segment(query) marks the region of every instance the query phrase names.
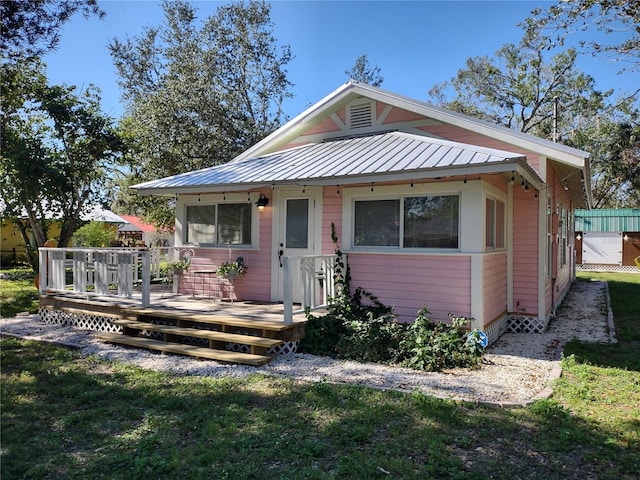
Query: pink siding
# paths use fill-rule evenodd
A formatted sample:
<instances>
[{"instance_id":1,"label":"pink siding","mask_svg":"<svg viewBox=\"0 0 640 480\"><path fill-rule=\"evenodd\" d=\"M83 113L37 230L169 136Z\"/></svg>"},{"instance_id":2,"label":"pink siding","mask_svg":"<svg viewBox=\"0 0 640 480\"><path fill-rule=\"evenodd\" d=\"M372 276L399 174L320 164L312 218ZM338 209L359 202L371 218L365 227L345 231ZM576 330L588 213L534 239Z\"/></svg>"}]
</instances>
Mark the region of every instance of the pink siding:
<instances>
[{"instance_id":1,"label":"pink siding","mask_svg":"<svg viewBox=\"0 0 640 480\"><path fill-rule=\"evenodd\" d=\"M406 122L423 119L424 116L411 112L398 108L394 107L390 112L383 123L384 124L388 124ZM380 114L386 105L384 104L379 104L382 108L378 109Z\"/></svg>"},{"instance_id":2,"label":"pink siding","mask_svg":"<svg viewBox=\"0 0 640 480\"><path fill-rule=\"evenodd\" d=\"M337 187L325 187L323 191L322 241L321 251L323 255L331 254L335 252L335 246L331 238L331 224L334 223L339 243L342 248L340 241L342 237L342 197L337 191Z\"/></svg>"},{"instance_id":3,"label":"pink siding","mask_svg":"<svg viewBox=\"0 0 640 480\"><path fill-rule=\"evenodd\" d=\"M305 135L309 135L325 133L337 131L340 129L338 127L331 117L328 117L317 125L312 128L304 133Z\"/></svg>"},{"instance_id":4,"label":"pink siding","mask_svg":"<svg viewBox=\"0 0 640 480\"><path fill-rule=\"evenodd\" d=\"M271 284L272 212L273 208L267 208L259 214L259 250L231 248L231 253L225 248L193 248L195 255L190 270L181 277L180 294L190 294L195 290L198 294L202 293L204 286L205 296L207 291L207 283L215 281L215 277L207 275L198 275L193 272L200 270L215 270L223 261L234 260L241 255L249 269L243 278L235 280L235 293L237 298L258 301L271 301ZM262 192L271 198L271 190ZM229 288L223 287L223 293L227 292Z\"/></svg>"},{"instance_id":5,"label":"pink siding","mask_svg":"<svg viewBox=\"0 0 640 480\"><path fill-rule=\"evenodd\" d=\"M514 303L513 308L521 313L537 315L538 287L538 200L531 191L527 192L520 188L514 188L513 225L513 299Z\"/></svg>"},{"instance_id":6,"label":"pink siding","mask_svg":"<svg viewBox=\"0 0 640 480\"><path fill-rule=\"evenodd\" d=\"M546 313L549 314L553 308L557 306L564 295L571 285L572 279L573 263L573 250L571 246L575 243L572 234L573 228L567 229L567 263L563 266L561 260L562 250L561 219L559 215L554 214L552 218L552 230L554 242L553 247L553 268L551 277L547 279L545 286L545 297ZM551 185L552 204L555 213L555 208L559 205L566 210L573 210L574 208L570 199L562 184L561 178L550 164L547 174L547 184Z\"/></svg>"},{"instance_id":7,"label":"pink siding","mask_svg":"<svg viewBox=\"0 0 640 480\"><path fill-rule=\"evenodd\" d=\"M507 311L507 257L506 253L484 255L483 261L483 276L484 288L483 292L485 325L502 315Z\"/></svg>"},{"instance_id":8,"label":"pink siding","mask_svg":"<svg viewBox=\"0 0 640 480\"><path fill-rule=\"evenodd\" d=\"M520 147L495 139L488 137L457 127L450 125L437 125L435 126L418 127L423 131L437 135L448 140L469 144L505 150L515 153L520 153L527 156L527 161L534 169L538 170L540 165L539 156L528 151Z\"/></svg>"},{"instance_id":9,"label":"pink siding","mask_svg":"<svg viewBox=\"0 0 640 480\"><path fill-rule=\"evenodd\" d=\"M409 322L414 320L418 311L425 305L429 308L432 320L443 321L448 320L448 313L469 316L471 307L470 258L466 256L448 256L444 257L404 255L385 255L350 253L347 258L351 269L352 285L360 287L376 295L383 304L395 307L394 311L401 321Z\"/></svg>"}]
</instances>

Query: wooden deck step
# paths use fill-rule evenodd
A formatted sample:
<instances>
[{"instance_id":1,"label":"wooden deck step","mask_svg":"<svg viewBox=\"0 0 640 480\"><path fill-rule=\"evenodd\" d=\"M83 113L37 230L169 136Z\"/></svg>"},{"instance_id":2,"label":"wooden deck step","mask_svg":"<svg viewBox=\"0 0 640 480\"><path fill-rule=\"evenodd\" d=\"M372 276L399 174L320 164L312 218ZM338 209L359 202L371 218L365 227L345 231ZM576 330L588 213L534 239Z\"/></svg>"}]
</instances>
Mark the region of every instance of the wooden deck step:
<instances>
[{"instance_id":1,"label":"wooden deck step","mask_svg":"<svg viewBox=\"0 0 640 480\"><path fill-rule=\"evenodd\" d=\"M253 318L242 318L210 313L196 313L192 312L166 309L140 308L127 308L122 312L130 315L150 317L155 318L182 319L194 322L209 324L227 325L240 327L251 328L258 330L265 330L277 332L291 329L293 325L288 325L283 322L270 321ZM298 322L296 323L301 325L305 322Z\"/></svg>"},{"instance_id":2,"label":"wooden deck step","mask_svg":"<svg viewBox=\"0 0 640 480\"><path fill-rule=\"evenodd\" d=\"M210 340L262 347L266 349L274 347L283 344L282 340L273 339L254 336L229 333L200 329L156 324L154 323L129 320L115 319L110 322L120 326L137 330L143 330L154 331L172 335L176 335L201 338Z\"/></svg>"},{"instance_id":3,"label":"wooden deck step","mask_svg":"<svg viewBox=\"0 0 640 480\"><path fill-rule=\"evenodd\" d=\"M170 343L142 337L134 337L126 335L116 334L102 333L96 336L102 340L111 343L121 344L166 352L215 360L232 363L245 364L257 366L265 364L272 360L270 356L220 350L193 346L175 343Z\"/></svg>"}]
</instances>

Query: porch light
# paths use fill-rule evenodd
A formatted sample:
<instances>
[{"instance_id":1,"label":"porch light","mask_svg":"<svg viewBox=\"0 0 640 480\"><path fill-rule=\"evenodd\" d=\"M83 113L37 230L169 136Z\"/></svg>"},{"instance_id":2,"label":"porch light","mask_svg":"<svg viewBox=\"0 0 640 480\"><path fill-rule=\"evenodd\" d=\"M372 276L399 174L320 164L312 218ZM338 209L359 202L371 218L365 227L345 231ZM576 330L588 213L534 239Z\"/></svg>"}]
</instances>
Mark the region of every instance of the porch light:
<instances>
[{"instance_id":1,"label":"porch light","mask_svg":"<svg viewBox=\"0 0 640 480\"><path fill-rule=\"evenodd\" d=\"M623 238L624 241L628 242L630 238L625 232L625 234Z\"/></svg>"},{"instance_id":2,"label":"porch light","mask_svg":"<svg viewBox=\"0 0 640 480\"><path fill-rule=\"evenodd\" d=\"M259 211L263 211L265 207L269 203L269 199L262 193L261 193L256 203L257 206Z\"/></svg>"},{"instance_id":3,"label":"porch light","mask_svg":"<svg viewBox=\"0 0 640 480\"><path fill-rule=\"evenodd\" d=\"M579 232L578 235L576 237L577 240L581 240L582 238L582 237Z\"/></svg>"}]
</instances>

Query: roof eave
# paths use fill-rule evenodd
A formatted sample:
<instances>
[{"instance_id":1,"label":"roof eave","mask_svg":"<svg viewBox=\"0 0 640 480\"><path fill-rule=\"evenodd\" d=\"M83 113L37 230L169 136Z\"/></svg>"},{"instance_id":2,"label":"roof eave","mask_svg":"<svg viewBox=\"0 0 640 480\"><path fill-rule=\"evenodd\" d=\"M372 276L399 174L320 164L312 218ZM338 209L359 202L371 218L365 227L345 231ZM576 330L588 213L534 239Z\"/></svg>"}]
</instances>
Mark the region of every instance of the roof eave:
<instances>
[{"instance_id":1,"label":"roof eave","mask_svg":"<svg viewBox=\"0 0 640 480\"><path fill-rule=\"evenodd\" d=\"M477 165L449 166L437 168L406 170L395 172L372 173L368 174L325 177L291 179L283 181L275 180L271 182L267 181L242 183L208 184L174 187L137 188L138 194L145 196L162 196L171 197L184 194L218 193L239 191L243 192L278 186L292 185L323 186L342 186L367 183L403 181L409 182L413 180L443 178L457 176L470 176L488 174L500 174L514 172L526 179L530 186L540 191L544 186L544 181L527 162L525 157L513 157L500 162Z\"/></svg>"}]
</instances>

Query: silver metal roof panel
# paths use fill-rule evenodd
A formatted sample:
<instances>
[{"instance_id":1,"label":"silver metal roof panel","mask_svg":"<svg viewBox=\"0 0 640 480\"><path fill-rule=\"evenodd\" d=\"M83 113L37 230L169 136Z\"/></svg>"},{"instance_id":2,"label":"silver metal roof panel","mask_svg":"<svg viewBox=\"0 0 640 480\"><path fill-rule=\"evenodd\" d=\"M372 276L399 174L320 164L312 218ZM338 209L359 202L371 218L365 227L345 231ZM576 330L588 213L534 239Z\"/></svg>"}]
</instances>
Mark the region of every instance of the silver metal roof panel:
<instances>
[{"instance_id":1,"label":"silver metal roof panel","mask_svg":"<svg viewBox=\"0 0 640 480\"><path fill-rule=\"evenodd\" d=\"M465 167L484 165L497 165L527 160L521 154L443 140L430 137L400 132L388 132L382 134L341 139L305 145L255 158L238 161L143 183L134 186L141 194L164 194L207 189L218 190L222 188L245 187L292 183L316 183L331 184L331 179L340 179L340 183L356 183L364 177L384 177L393 174L426 172L433 169L456 168L463 175Z\"/></svg>"}]
</instances>

